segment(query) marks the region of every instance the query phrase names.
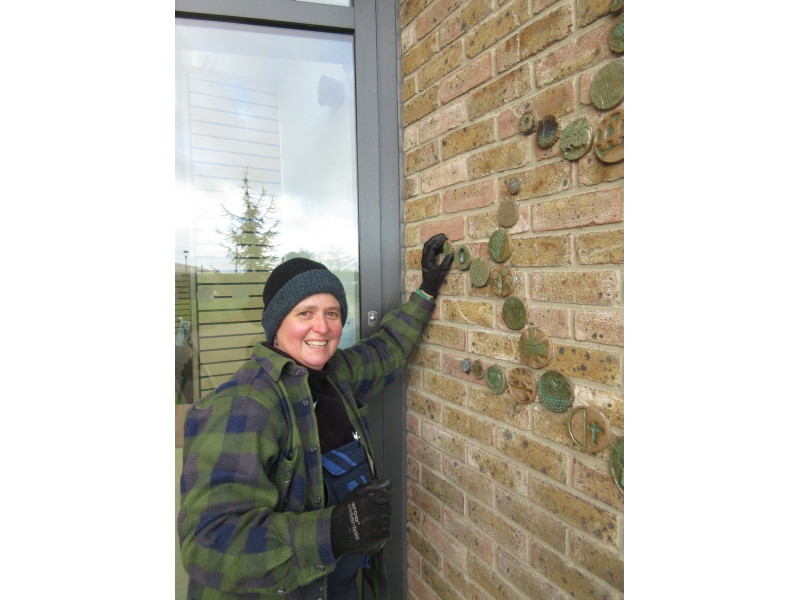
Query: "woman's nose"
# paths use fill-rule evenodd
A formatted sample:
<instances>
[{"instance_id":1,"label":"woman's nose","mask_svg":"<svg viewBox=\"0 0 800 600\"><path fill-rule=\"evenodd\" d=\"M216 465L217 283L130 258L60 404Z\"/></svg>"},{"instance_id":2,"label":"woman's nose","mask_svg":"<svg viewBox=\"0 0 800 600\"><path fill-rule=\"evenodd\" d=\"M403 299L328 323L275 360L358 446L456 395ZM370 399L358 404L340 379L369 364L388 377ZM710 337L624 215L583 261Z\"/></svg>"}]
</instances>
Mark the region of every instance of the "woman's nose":
<instances>
[{"instance_id":1,"label":"woman's nose","mask_svg":"<svg viewBox=\"0 0 800 600\"><path fill-rule=\"evenodd\" d=\"M328 324L325 319L324 315L316 317L313 329L316 333L325 334L328 332L329 328Z\"/></svg>"}]
</instances>

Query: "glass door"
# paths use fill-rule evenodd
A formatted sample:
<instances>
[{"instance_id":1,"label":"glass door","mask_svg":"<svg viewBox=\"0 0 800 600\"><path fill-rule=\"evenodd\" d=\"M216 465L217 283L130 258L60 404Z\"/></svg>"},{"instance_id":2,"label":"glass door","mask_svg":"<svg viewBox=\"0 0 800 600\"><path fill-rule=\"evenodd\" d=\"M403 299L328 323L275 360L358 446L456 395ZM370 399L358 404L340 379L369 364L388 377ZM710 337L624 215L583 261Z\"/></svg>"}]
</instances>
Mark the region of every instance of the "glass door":
<instances>
[{"instance_id":1,"label":"glass door","mask_svg":"<svg viewBox=\"0 0 800 600\"><path fill-rule=\"evenodd\" d=\"M322 262L344 282L349 309L340 347L350 346L360 337L359 244L354 61L354 35L180 18L176 19L176 98L175 273L176 289L176 403L190 404L223 383L250 355L254 343L264 337L260 322L263 286L271 270L286 259L301 255Z\"/></svg>"}]
</instances>

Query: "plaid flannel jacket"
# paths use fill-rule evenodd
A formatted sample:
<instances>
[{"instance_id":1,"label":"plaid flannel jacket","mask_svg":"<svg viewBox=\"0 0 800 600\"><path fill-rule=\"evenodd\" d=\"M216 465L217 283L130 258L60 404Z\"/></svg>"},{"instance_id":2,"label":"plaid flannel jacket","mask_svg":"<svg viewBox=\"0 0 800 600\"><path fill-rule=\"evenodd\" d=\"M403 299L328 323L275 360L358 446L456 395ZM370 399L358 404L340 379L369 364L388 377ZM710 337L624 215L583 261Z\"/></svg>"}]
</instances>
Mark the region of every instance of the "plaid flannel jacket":
<instances>
[{"instance_id":1,"label":"plaid flannel jacket","mask_svg":"<svg viewBox=\"0 0 800 600\"><path fill-rule=\"evenodd\" d=\"M299 600L326 598L326 575L333 571L336 561L331 547L330 522L333 509L324 507L324 488L318 435L306 369L257 343L251 358L225 383L199 401L187 412L181 485L181 509L177 523L183 562L190 578L189 598L195 600L232 600L280 598ZM399 376L436 305L414 293L408 303L384 316L379 332L349 348L337 351L329 362L329 379L342 397L353 429L360 435L372 463L372 450L363 401L381 390ZM389 597L382 550L374 557L366 578L379 600Z\"/></svg>"}]
</instances>

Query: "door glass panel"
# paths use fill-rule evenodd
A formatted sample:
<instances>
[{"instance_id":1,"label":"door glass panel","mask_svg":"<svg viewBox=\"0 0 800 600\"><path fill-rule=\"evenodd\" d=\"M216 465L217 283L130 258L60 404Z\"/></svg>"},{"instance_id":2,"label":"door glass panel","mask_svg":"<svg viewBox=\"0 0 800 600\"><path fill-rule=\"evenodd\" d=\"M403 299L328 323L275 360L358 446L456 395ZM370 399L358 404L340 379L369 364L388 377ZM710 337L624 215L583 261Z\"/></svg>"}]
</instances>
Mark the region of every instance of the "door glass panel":
<instances>
[{"instance_id":1,"label":"door glass panel","mask_svg":"<svg viewBox=\"0 0 800 600\"><path fill-rule=\"evenodd\" d=\"M227 380L250 355L254 343L263 339L261 324L263 286L271 270L289 257L304 256L322 262L343 281L348 301L348 315L340 346L351 346L360 335L353 35L185 19L176 19L176 183L175 190L176 218L175 269L176 297L176 402L189 404Z\"/></svg>"},{"instance_id":2,"label":"door glass panel","mask_svg":"<svg viewBox=\"0 0 800 600\"><path fill-rule=\"evenodd\" d=\"M351 0L298 0L298 1L315 3L322 4L337 6L349 7L352 6Z\"/></svg>"}]
</instances>

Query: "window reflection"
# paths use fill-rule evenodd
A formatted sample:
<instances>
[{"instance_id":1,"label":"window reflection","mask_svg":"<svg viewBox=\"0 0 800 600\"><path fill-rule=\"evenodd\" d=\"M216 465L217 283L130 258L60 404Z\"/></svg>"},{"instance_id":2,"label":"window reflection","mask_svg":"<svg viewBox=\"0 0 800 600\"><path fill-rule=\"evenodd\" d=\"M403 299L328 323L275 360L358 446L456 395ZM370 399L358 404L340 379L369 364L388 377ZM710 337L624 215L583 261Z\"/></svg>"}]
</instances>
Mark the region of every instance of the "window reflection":
<instances>
[{"instance_id":1,"label":"window reflection","mask_svg":"<svg viewBox=\"0 0 800 600\"><path fill-rule=\"evenodd\" d=\"M359 336L358 247L353 42L350 35L176 19L176 402L192 402L224 381L249 357L253 344L264 337L260 323L263 285L271 269L287 258L303 255L323 263L343 280L350 309L340 347L350 346Z\"/></svg>"}]
</instances>

